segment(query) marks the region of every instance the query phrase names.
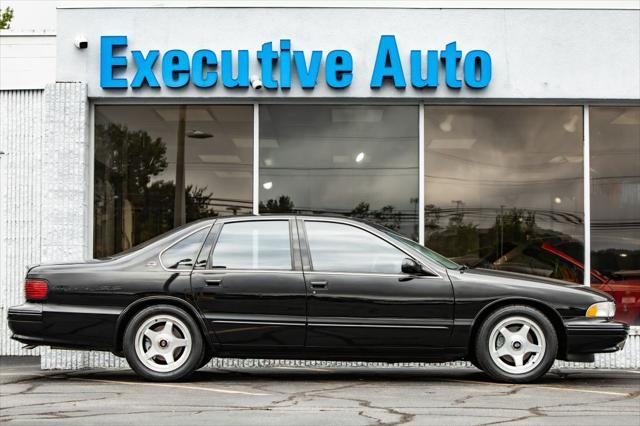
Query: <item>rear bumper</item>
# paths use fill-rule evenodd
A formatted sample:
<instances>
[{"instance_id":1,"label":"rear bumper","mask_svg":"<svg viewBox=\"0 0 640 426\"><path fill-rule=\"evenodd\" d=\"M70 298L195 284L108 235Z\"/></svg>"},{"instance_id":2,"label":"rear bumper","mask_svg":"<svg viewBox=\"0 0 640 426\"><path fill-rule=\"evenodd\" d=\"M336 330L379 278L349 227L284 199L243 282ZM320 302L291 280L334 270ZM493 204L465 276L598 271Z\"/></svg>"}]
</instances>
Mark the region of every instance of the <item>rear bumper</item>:
<instances>
[{"instance_id":1,"label":"rear bumper","mask_svg":"<svg viewBox=\"0 0 640 426\"><path fill-rule=\"evenodd\" d=\"M28 302L21 305L10 307L7 312L8 325L13 334L11 339L30 345L39 345L73 349L113 350L116 322L121 312L121 309L107 308L103 307L99 308L71 306L67 305L32 303Z\"/></svg>"},{"instance_id":2,"label":"rear bumper","mask_svg":"<svg viewBox=\"0 0 640 426\"><path fill-rule=\"evenodd\" d=\"M624 323L605 319L585 318L580 318L565 321L565 325L567 336L567 355L580 354L588 354L614 352L622 349L624 346L629 333L629 326Z\"/></svg>"},{"instance_id":3,"label":"rear bumper","mask_svg":"<svg viewBox=\"0 0 640 426\"><path fill-rule=\"evenodd\" d=\"M25 303L25 304L8 308L7 317L8 325L13 334L12 338L22 343L29 344L40 344L43 340L43 313L42 304L32 303Z\"/></svg>"}]
</instances>

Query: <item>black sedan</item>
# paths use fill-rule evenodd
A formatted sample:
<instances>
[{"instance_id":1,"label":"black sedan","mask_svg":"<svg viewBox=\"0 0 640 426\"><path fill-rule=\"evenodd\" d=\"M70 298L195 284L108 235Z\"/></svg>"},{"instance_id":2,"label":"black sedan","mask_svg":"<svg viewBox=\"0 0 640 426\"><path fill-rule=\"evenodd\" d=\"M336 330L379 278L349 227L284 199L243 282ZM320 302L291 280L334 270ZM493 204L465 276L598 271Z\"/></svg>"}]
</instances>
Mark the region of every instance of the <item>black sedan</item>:
<instances>
[{"instance_id":1,"label":"black sedan","mask_svg":"<svg viewBox=\"0 0 640 426\"><path fill-rule=\"evenodd\" d=\"M130 366L145 379L164 381L182 379L214 357L274 358L379 361L393 362L469 360L497 380L520 383L533 381L548 371L555 359L592 362L594 353L621 350L628 333L628 326L612 320L616 307L610 295L586 287L521 274L463 267L397 233L376 225L343 218L285 215L209 219L189 224L111 258L80 263L36 266L28 270L25 283L26 302L7 311L13 338L28 345L110 351L126 358Z\"/></svg>"}]
</instances>

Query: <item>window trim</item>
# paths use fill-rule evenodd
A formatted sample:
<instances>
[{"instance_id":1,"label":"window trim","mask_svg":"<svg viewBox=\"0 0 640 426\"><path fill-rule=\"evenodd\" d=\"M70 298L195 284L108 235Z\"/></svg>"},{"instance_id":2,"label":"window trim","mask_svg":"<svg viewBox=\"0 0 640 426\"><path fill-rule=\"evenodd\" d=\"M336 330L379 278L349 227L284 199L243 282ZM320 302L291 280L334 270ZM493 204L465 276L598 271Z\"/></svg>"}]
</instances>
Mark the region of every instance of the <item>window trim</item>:
<instances>
[{"instance_id":1,"label":"window trim","mask_svg":"<svg viewBox=\"0 0 640 426\"><path fill-rule=\"evenodd\" d=\"M265 273L269 272L286 273L292 272L299 273L300 271L295 268L296 264L295 256L296 256L293 240L293 230L290 217L278 217L268 218L257 216L259 217L229 217L220 222L220 227L216 232L212 245L211 250L207 258L207 264L204 271L209 272L217 272L221 273L230 272L261 272ZM215 249L218 244L219 238L226 225L237 223L264 222L271 222L273 221L286 222L288 230L290 255L290 268L288 269L240 268L213 268L212 262Z\"/></svg>"}]
</instances>

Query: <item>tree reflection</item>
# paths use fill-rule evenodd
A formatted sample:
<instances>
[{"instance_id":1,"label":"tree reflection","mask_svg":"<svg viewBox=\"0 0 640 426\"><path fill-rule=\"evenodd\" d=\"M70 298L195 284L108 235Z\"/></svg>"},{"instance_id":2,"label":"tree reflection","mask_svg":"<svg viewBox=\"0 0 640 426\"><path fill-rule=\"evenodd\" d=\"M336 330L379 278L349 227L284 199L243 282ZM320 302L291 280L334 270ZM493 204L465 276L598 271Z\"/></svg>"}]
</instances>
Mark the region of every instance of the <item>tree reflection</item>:
<instances>
[{"instance_id":1,"label":"tree reflection","mask_svg":"<svg viewBox=\"0 0 640 426\"><path fill-rule=\"evenodd\" d=\"M167 169L166 145L161 138L152 138L146 131L132 131L123 125L111 123L106 126L98 124L95 129L95 251L95 257L103 257L124 250L173 228L176 186L174 182L162 179L154 179ZM185 198L186 220L191 221L202 217L215 216L216 213L212 207L213 194L204 187L189 185L185 188Z\"/></svg>"}]
</instances>

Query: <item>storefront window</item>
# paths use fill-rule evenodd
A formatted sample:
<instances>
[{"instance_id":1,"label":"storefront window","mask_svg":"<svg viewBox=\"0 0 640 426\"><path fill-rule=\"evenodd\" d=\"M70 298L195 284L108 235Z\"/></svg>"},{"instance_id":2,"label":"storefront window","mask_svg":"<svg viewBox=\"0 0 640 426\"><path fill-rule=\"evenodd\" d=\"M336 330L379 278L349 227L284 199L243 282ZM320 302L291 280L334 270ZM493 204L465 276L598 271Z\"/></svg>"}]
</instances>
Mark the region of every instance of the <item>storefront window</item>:
<instances>
[{"instance_id":1,"label":"storefront window","mask_svg":"<svg viewBox=\"0 0 640 426\"><path fill-rule=\"evenodd\" d=\"M418 106L260 105L260 212L292 212L345 215L371 220L396 230L414 239L418 237Z\"/></svg>"},{"instance_id":2,"label":"storefront window","mask_svg":"<svg viewBox=\"0 0 640 426\"><path fill-rule=\"evenodd\" d=\"M614 296L617 306L616 319L635 325L640 325L640 106L628 107L590 107L591 222L591 246L592 286L603 290Z\"/></svg>"},{"instance_id":3,"label":"storefront window","mask_svg":"<svg viewBox=\"0 0 640 426\"><path fill-rule=\"evenodd\" d=\"M175 227L199 218L250 213L252 208L252 170L253 106L211 106L207 105L171 106L147 105L125 106L98 105L95 110L94 217L94 257L105 257L136 245Z\"/></svg>"},{"instance_id":4,"label":"storefront window","mask_svg":"<svg viewBox=\"0 0 640 426\"><path fill-rule=\"evenodd\" d=\"M582 107L512 106L426 106L425 111L425 237L427 246L461 263L473 266L545 276L577 283L583 283L583 133Z\"/></svg>"}]
</instances>

